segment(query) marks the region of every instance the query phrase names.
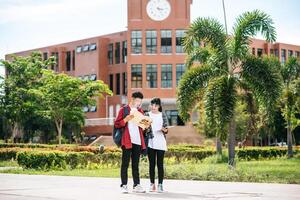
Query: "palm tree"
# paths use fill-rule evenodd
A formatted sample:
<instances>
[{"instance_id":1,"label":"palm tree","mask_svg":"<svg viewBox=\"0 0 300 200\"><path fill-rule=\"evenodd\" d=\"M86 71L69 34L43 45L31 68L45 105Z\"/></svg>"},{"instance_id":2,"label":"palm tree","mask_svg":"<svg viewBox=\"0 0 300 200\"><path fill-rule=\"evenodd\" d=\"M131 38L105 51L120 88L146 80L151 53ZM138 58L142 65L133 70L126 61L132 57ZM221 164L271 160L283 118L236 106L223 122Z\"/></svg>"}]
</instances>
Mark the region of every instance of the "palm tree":
<instances>
[{"instance_id":1,"label":"palm tree","mask_svg":"<svg viewBox=\"0 0 300 200\"><path fill-rule=\"evenodd\" d=\"M289 158L293 157L292 138L292 132L295 127L300 124L299 120L297 120L296 116L295 116L297 112L300 112L300 110L297 111L297 98L299 98L299 90L298 92L296 91L300 89L298 87L300 72L300 62L294 57L290 57L284 65L282 65L281 72L282 77L284 82L284 88L283 92L282 101L284 105L282 109L283 114L287 124L287 136L288 152L288 156Z\"/></svg>"},{"instance_id":2,"label":"palm tree","mask_svg":"<svg viewBox=\"0 0 300 200\"><path fill-rule=\"evenodd\" d=\"M277 69L272 65L273 61L266 57L262 58L257 58L249 54L249 48L250 38L254 36L258 33L262 34L268 42L273 42L276 38L275 30L272 19L266 14L258 10L245 13L238 17L233 29L233 33L230 37L224 32L224 28L222 24L213 18L198 18L192 23L186 33L184 40L184 48L187 54L186 64L188 69L180 81L177 93L178 108L181 116L185 121L190 119L189 111L193 108L197 101L204 100L205 106L205 113L207 121L215 130L217 140L229 130L228 141L229 165L234 166L235 150L235 108L238 95L244 92L254 96L259 104L264 106L267 110L271 110L272 106L278 99L280 95L280 76Z\"/></svg>"}]
</instances>

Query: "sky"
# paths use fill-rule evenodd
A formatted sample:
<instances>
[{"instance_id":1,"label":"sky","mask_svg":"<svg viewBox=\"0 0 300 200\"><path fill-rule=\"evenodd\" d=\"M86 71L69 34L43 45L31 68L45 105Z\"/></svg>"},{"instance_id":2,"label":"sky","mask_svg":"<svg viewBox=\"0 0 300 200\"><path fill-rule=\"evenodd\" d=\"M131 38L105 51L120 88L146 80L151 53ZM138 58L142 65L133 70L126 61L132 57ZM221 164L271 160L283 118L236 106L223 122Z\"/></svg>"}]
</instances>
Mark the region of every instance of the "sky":
<instances>
[{"instance_id":1,"label":"sky","mask_svg":"<svg viewBox=\"0 0 300 200\"><path fill-rule=\"evenodd\" d=\"M67 42L126 30L127 22L127 0L42 0L0 0L0 59L4 59L5 54ZM300 0L225 0L228 29L230 33L237 17L244 12L256 9L262 10L272 17L277 33L277 42L300 45ZM192 21L199 17L213 17L224 23L222 4L222 0L194 0L191 9L191 19ZM0 68L0 75L4 70Z\"/></svg>"}]
</instances>

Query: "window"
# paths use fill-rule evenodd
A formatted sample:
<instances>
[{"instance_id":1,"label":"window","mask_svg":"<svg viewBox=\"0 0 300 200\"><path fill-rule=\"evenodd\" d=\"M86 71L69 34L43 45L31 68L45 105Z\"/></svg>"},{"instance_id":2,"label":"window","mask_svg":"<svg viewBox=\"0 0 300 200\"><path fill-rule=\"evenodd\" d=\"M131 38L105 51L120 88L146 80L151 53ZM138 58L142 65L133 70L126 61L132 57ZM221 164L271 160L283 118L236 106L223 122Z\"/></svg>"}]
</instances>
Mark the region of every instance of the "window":
<instances>
[{"instance_id":1,"label":"window","mask_svg":"<svg viewBox=\"0 0 300 200\"><path fill-rule=\"evenodd\" d=\"M255 48L252 48L252 55L255 55Z\"/></svg>"},{"instance_id":2,"label":"window","mask_svg":"<svg viewBox=\"0 0 300 200\"><path fill-rule=\"evenodd\" d=\"M127 93L127 77L125 71L123 74L123 94L126 95Z\"/></svg>"},{"instance_id":3,"label":"window","mask_svg":"<svg viewBox=\"0 0 300 200\"><path fill-rule=\"evenodd\" d=\"M185 64L176 64L176 86L177 86L179 81L184 73L186 69L185 68Z\"/></svg>"},{"instance_id":4,"label":"window","mask_svg":"<svg viewBox=\"0 0 300 200\"><path fill-rule=\"evenodd\" d=\"M161 66L161 87L164 88L172 88L172 65L170 64L164 64L162 65Z\"/></svg>"},{"instance_id":5,"label":"window","mask_svg":"<svg viewBox=\"0 0 300 200\"><path fill-rule=\"evenodd\" d=\"M48 59L48 54L49 53L45 52L43 54L43 59L44 61Z\"/></svg>"},{"instance_id":6,"label":"window","mask_svg":"<svg viewBox=\"0 0 300 200\"><path fill-rule=\"evenodd\" d=\"M120 95L120 73L117 73L116 76L116 95Z\"/></svg>"},{"instance_id":7,"label":"window","mask_svg":"<svg viewBox=\"0 0 300 200\"><path fill-rule=\"evenodd\" d=\"M150 54L154 54L157 53L157 32L153 30L149 30L151 31L146 31L146 52Z\"/></svg>"},{"instance_id":8,"label":"window","mask_svg":"<svg viewBox=\"0 0 300 200\"><path fill-rule=\"evenodd\" d=\"M87 44L83 46L83 52L85 52L89 51L89 45Z\"/></svg>"},{"instance_id":9,"label":"window","mask_svg":"<svg viewBox=\"0 0 300 200\"><path fill-rule=\"evenodd\" d=\"M270 55L274 55L274 49L270 49Z\"/></svg>"},{"instance_id":10,"label":"window","mask_svg":"<svg viewBox=\"0 0 300 200\"><path fill-rule=\"evenodd\" d=\"M51 65L51 69L55 71L58 71L59 61L59 56L58 52L53 52L51 55L55 57L55 64L53 64Z\"/></svg>"},{"instance_id":11,"label":"window","mask_svg":"<svg viewBox=\"0 0 300 200\"><path fill-rule=\"evenodd\" d=\"M89 75L85 75L83 78L84 81L88 81L89 79Z\"/></svg>"},{"instance_id":12,"label":"window","mask_svg":"<svg viewBox=\"0 0 300 200\"><path fill-rule=\"evenodd\" d=\"M292 57L293 55L293 51L292 50L288 50L288 57Z\"/></svg>"},{"instance_id":13,"label":"window","mask_svg":"<svg viewBox=\"0 0 300 200\"><path fill-rule=\"evenodd\" d=\"M89 107L88 106L84 106L83 108L83 112L88 112L89 111Z\"/></svg>"},{"instance_id":14,"label":"window","mask_svg":"<svg viewBox=\"0 0 300 200\"><path fill-rule=\"evenodd\" d=\"M185 32L185 30L176 30L176 53L184 53L183 48L183 39Z\"/></svg>"},{"instance_id":15,"label":"window","mask_svg":"<svg viewBox=\"0 0 300 200\"><path fill-rule=\"evenodd\" d=\"M147 84L147 87L150 88L157 88L157 65L151 64L147 64L146 67Z\"/></svg>"},{"instance_id":16,"label":"window","mask_svg":"<svg viewBox=\"0 0 300 200\"><path fill-rule=\"evenodd\" d=\"M281 49L281 63L285 63L286 61L286 50L285 49Z\"/></svg>"},{"instance_id":17,"label":"window","mask_svg":"<svg viewBox=\"0 0 300 200\"><path fill-rule=\"evenodd\" d=\"M178 111L176 110L166 110L165 112L166 114L170 125L177 125L178 123Z\"/></svg>"},{"instance_id":18,"label":"window","mask_svg":"<svg viewBox=\"0 0 300 200\"><path fill-rule=\"evenodd\" d=\"M131 34L131 53L136 54L141 54L142 52L142 31L132 31Z\"/></svg>"},{"instance_id":19,"label":"window","mask_svg":"<svg viewBox=\"0 0 300 200\"><path fill-rule=\"evenodd\" d=\"M72 67L74 71L75 69L75 50L73 50L72 55Z\"/></svg>"},{"instance_id":20,"label":"window","mask_svg":"<svg viewBox=\"0 0 300 200\"><path fill-rule=\"evenodd\" d=\"M97 49L97 47L96 43L94 43L90 44L90 48L89 46L90 51L93 51Z\"/></svg>"},{"instance_id":21,"label":"window","mask_svg":"<svg viewBox=\"0 0 300 200\"><path fill-rule=\"evenodd\" d=\"M71 71L71 53L72 52L68 51L66 53L66 71Z\"/></svg>"},{"instance_id":22,"label":"window","mask_svg":"<svg viewBox=\"0 0 300 200\"><path fill-rule=\"evenodd\" d=\"M140 64L133 64L131 67L131 87L134 88L142 88L142 65Z\"/></svg>"},{"instance_id":23,"label":"window","mask_svg":"<svg viewBox=\"0 0 300 200\"><path fill-rule=\"evenodd\" d=\"M118 64L120 63L120 42L117 42L115 48L115 63Z\"/></svg>"},{"instance_id":24,"label":"window","mask_svg":"<svg viewBox=\"0 0 300 200\"><path fill-rule=\"evenodd\" d=\"M161 30L161 53L171 53L172 51L172 39L171 30Z\"/></svg>"},{"instance_id":25,"label":"window","mask_svg":"<svg viewBox=\"0 0 300 200\"><path fill-rule=\"evenodd\" d=\"M258 57L262 57L263 53L263 49L259 48L257 50L257 55Z\"/></svg>"},{"instance_id":26,"label":"window","mask_svg":"<svg viewBox=\"0 0 300 200\"><path fill-rule=\"evenodd\" d=\"M122 44L122 61L123 63L127 63L127 41L123 41Z\"/></svg>"},{"instance_id":27,"label":"window","mask_svg":"<svg viewBox=\"0 0 300 200\"><path fill-rule=\"evenodd\" d=\"M297 52L296 50L295 55L298 59L300 56L300 52L298 51Z\"/></svg>"},{"instance_id":28,"label":"window","mask_svg":"<svg viewBox=\"0 0 300 200\"><path fill-rule=\"evenodd\" d=\"M96 112L97 110L97 106L90 106L89 109L90 112Z\"/></svg>"},{"instance_id":29,"label":"window","mask_svg":"<svg viewBox=\"0 0 300 200\"><path fill-rule=\"evenodd\" d=\"M277 57L279 57L279 50L278 49L274 49L274 55Z\"/></svg>"},{"instance_id":30,"label":"window","mask_svg":"<svg viewBox=\"0 0 300 200\"><path fill-rule=\"evenodd\" d=\"M96 74L92 74L89 76L89 80L94 81L98 78L97 77Z\"/></svg>"},{"instance_id":31,"label":"window","mask_svg":"<svg viewBox=\"0 0 300 200\"><path fill-rule=\"evenodd\" d=\"M113 74L110 74L109 77L109 87L112 92L113 92L114 87Z\"/></svg>"},{"instance_id":32,"label":"window","mask_svg":"<svg viewBox=\"0 0 300 200\"><path fill-rule=\"evenodd\" d=\"M76 49L76 53L81 53L82 51L82 46L77 46Z\"/></svg>"},{"instance_id":33,"label":"window","mask_svg":"<svg viewBox=\"0 0 300 200\"><path fill-rule=\"evenodd\" d=\"M108 56L109 64L113 64L113 44L109 44L108 51Z\"/></svg>"}]
</instances>

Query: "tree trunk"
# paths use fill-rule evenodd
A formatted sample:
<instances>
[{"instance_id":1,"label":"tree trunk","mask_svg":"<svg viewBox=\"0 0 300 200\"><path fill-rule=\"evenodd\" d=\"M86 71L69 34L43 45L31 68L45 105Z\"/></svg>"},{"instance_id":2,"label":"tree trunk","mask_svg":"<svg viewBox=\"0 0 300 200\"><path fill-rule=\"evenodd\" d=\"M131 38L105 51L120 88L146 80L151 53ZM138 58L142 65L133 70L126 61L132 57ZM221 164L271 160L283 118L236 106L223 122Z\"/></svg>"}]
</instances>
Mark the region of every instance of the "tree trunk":
<instances>
[{"instance_id":1,"label":"tree trunk","mask_svg":"<svg viewBox=\"0 0 300 200\"><path fill-rule=\"evenodd\" d=\"M293 157L293 153L292 140L291 125L291 123L289 119L287 125L287 136L288 152L288 158L292 158Z\"/></svg>"},{"instance_id":2,"label":"tree trunk","mask_svg":"<svg viewBox=\"0 0 300 200\"><path fill-rule=\"evenodd\" d=\"M220 138L220 136L217 136L216 139L216 145L217 155L222 155L222 146Z\"/></svg>"},{"instance_id":3,"label":"tree trunk","mask_svg":"<svg viewBox=\"0 0 300 200\"><path fill-rule=\"evenodd\" d=\"M61 144L61 139L62 129L63 121L61 118L60 120L56 120L55 122L58 134L58 143L60 147Z\"/></svg>"},{"instance_id":4,"label":"tree trunk","mask_svg":"<svg viewBox=\"0 0 300 200\"><path fill-rule=\"evenodd\" d=\"M229 166L234 167L235 167L235 145L236 127L235 116L233 116L230 122L229 127L228 145L228 154L229 158L228 162Z\"/></svg>"}]
</instances>

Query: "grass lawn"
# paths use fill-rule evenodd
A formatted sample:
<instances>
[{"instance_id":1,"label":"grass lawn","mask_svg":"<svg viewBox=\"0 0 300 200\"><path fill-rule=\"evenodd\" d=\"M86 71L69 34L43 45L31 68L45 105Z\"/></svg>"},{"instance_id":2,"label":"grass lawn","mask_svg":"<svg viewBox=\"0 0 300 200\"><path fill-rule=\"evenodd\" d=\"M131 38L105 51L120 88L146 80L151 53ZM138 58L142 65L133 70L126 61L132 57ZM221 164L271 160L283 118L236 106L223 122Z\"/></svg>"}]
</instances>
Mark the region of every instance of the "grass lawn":
<instances>
[{"instance_id":1,"label":"grass lawn","mask_svg":"<svg viewBox=\"0 0 300 200\"><path fill-rule=\"evenodd\" d=\"M295 158L290 159L284 158L279 158L271 160L253 161L238 161L235 169L229 169L226 163L216 163L211 161L214 159L205 159L204 161L196 163L188 162L180 163L176 163L166 160L166 164L165 175L166 179L206 180L211 181L227 181L250 182L286 183L300 184L300 157L298 156ZM119 177L119 167L115 166L102 166L96 165L86 169L62 170L39 171L41 170L23 169L19 168L15 169L0 170L0 173L31 174L55 175L70 176L108 177ZM140 170L141 177L148 178L148 163L145 159L141 161ZM8 166L18 167L17 161L0 161L0 167ZM129 176L131 175L131 171L129 168Z\"/></svg>"}]
</instances>

